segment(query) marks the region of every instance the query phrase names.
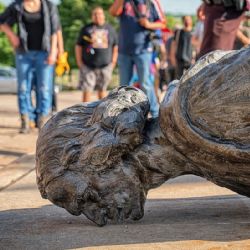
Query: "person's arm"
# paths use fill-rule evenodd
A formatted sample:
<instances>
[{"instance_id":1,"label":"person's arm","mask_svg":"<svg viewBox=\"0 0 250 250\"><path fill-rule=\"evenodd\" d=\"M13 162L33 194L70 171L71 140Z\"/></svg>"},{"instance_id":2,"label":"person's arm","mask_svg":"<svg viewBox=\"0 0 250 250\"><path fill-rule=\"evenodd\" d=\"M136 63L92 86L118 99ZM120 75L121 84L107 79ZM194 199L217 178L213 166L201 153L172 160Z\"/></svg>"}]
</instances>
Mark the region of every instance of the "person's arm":
<instances>
[{"instance_id":1,"label":"person's arm","mask_svg":"<svg viewBox=\"0 0 250 250\"><path fill-rule=\"evenodd\" d=\"M50 13L49 11L50 16L51 32L51 47L49 55L47 60L48 64L55 64L58 54L59 49L58 42L59 42L58 37L59 37L61 28L59 15L58 10L55 4L52 4L50 1L49 6ZM61 40L60 42L62 42Z\"/></svg>"},{"instance_id":2,"label":"person's arm","mask_svg":"<svg viewBox=\"0 0 250 250\"><path fill-rule=\"evenodd\" d=\"M51 38L51 47L49 55L47 59L47 63L51 65L55 64L57 57L57 33L56 33L52 35Z\"/></svg>"},{"instance_id":3,"label":"person's arm","mask_svg":"<svg viewBox=\"0 0 250 250\"><path fill-rule=\"evenodd\" d=\"M150 13L151 19L149 20L148 18L144 17L140 18L139 21L140 25L147 29L154 30L158 30L166 28L166 19L160 3L158 0L155 0L150 6Z\"/></svg>"},{"instance_id":4,"label":"person's arm","mask_svg":"<svg viewBox=\"0 0 250 250\"><path fill-rule=\"evenodd\" d=\"M19 38L13 31L11 27L17 22L17 15L16 10L14 7L15 3L13 3L7 7L4 12L0 14L0 31L5 33L10 43L14 49L18 47L20 43L20 39Z\"/></svg>"},{"instance_id":5,"label":"person's arm","mask_svg":"<svg viewBox=\"0 0 250 250\"><path fill-rule=\"evenodd\" d=\"M109 13L113 16L118 16L122 14L123 8L124 0L115 0L114 2L109 9Z\"/></svg>"},{"instance_id":6,"label":"person's arm","mask_svg":"<svg viewBox=\"0 0 250 250\"><path fill-rule=\"evenodd\" d=\"M196 49L198 51L200 50L201 42L199 38L199 33L197 25L194 29L194 33L193 31L191 41L192 44Z\"/></svg>"},{"instance_id":7,"label":"person's arm","mask_svg":"<svg viewBox=\"0 0 250 250\"><path fill-rule=\"evenodd\" d=\"M165 68L167 63L167 53L166 48L164 43L163 42L160 46L160 68Z\"/></svg>"},{"instance_id":8,"label":"person's arm","mask_svg":"<svg viewBox=\"0 0 250 250\"><path fill-rule=\"evenodd\" d=\"M112 64L113 70L116 66L118 57L118 45L115 45L113 48L112 60Z\"/></svg>"},{"instance_id":9,"label":"person's arm","mask_svg":"<svg viewBox=\"0 0 250 250\"><path fill-rule=\"evenodd\" d=\"M81 69L81 68L83 64L82 57L82 46L78 45L76 45L75 48L75 52L76 62L79 69Z\"/></svg>"},{"instance_id":10,"label":"person's arm","mask_svg":"<svg viewBox=\"0 0 250 250\"><path fill-rule=\"evenodd\" d=\"M20 40L18 36L13 32L10 26L6 24L2 24L1 26L0 24L0 31L4 32L8 39L11 45L14 49L18 48L20 44Z\"/></svg>"},{"instance_id":11,"label":"person's arm","mask_svg":"<svg viewBox=\"0 0 250 250\"><path fill-rule=\"evenodd\" d=\"M174 67L176 67L176 42L174 39L171 43L170 47L169 58L170 64Z\"/></svg>"},{"instance_id":12,"label":"person's arm","mask_svg":"<svg viewBox=\"0 0 250 250\"><path fill-rule=\"evenodd\" d=\"M84 38L85 36L89 36L89 34L86 30L86 27L82 27L82 28L79 33L75 46L75 56L77 65L80 70L84 64L82 57L83 53L83 47L86 46L86 42Z\"/></svg>"},{"instance_id":13,"label":"person's arm","mask_svg":"<svg viewBox=\"0 0 250 250\"><path fill-rule=\"evenodd\" d=\"M57 32L57 36L58 52L58 57L64 53L64 43L63 38L62 31L60 28Z\"/></svg>"},{"instance_id":14,"label":"person's arm","mask_svg":"<svg viewBox=\"0 0 250 250\"><path fill-rule=\"evenodd\" d=\"M8 6L4 11L4 12L0 14L0 25L6 24L10 26L11 28L16 22L17 24L17 14L15 6L15 2L14 2Z\"/></svg>"},{"instance_id":15,"label":"person's arm","mask_svg":"<svg viewBox=\"0 0 250 250\"><path fill-rule=\"evenodd\" d=\"M112 64L113 70L116 66L118 57L118 38L117 33L113 27L111 25L110 30L110 40L114 41L112 43Z\"/></svg>"},{"instance_id":16,"label":"person's arm","mask_svg":"<svg viewBox=\"0 0 250 250\"><path fill-rule=\"evenodd\" d=\"M239 28L236 35L237 39L238 39L245 45L243 46L248 46L250 43L250 39L246 36L244 34Z\"/></svg>"},{"instance_id":17,"label":"person's arm","mask_svg":"<svg viewBox=\"0 0 250 250\"><path fill-rule=\"evenodd\" d=\"M141 26L142 26L147 29L154 30L162 29L166 27L166 24L165 23L156 21L157 22L151 22L146 18L140 18L139 22Z\"/></svg>"}]
</instances>

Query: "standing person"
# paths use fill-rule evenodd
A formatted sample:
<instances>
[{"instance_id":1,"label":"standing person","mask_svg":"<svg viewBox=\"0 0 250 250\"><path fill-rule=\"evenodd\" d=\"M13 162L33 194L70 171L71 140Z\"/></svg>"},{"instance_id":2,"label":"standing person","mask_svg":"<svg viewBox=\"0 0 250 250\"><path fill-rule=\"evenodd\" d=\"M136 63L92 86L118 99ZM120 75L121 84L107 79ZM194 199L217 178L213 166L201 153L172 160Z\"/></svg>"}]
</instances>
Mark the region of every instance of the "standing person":
<instances>
[{"instance_id":1,"label":"standing person","mask_svg":"<svg viewBox=\"0 0 250 250\"><path fill-rule=\"evenodd\" d=\"M59 25L59 18L56 6L47 0L16 0L6 8L6 10L0 16L0 28L7 36L12 46L16 53L16 63L18 83L18 101L19 111L21 118L21 126L20 133L29 133L29 122L37 122L38 128L41 128L50 112L51 106L51 93L54 65L57 55L57 35L56 35ZM37 98L36 103L36 113L33 112L30 102L31 84L32 79L31 75L35 73L36 85L36 94ZM17 26L18 32L16 35L11 28L16 22Z\"/></svg>"},{"instance_id":2,"label":"standing person","mask_svg":"<svg viewBox=\"0 0 250 250\"><path fill-rule=\"evenodd\" d=\"M202 4L197 10L197 22L194 28L192 35L192 42L194 45L196 49L196 55L199 54L200 49L202 41L203 41L204 31L204 23L205 17L203 9L202 10L203 6Z\"/></svg>"},{"instance_id":3,"label":"standing person","mask_svg":"<svg viewBox=\"0 0 250 250\"><path fill-rule=\"evenodd\" d=\"M182 19L183 24L183 28L181 29L176 30L174 39L173 44L172 43L175 59L173 57L172 62L173 62L176 69L176 75L177 79L180 79L186 69L187 70L192 64L193 56L192 51L193 53L192 40L192 17L190 16L183 16Z\"/></svg>"},{"instance_id":4,"label":"standing person","mask_svg":"<svg viewBox=\"0 0 250 250\"><path fill-rule=\"evenodd\" d=\"M68 53L64 51L64 44L63 39L62 30L61 26L58 27L57 36L57 58L55 70L53 73L52 88L52 93L51 110L53 115L57 112L57 90L55 86L55 76L62 76L65 72L69 72L70 68L70 67L67 60L68 56ZM38 88L35 72L34 72L31 79L32 83L32 90L36 90L37 86ZM31 102L31 106L32 104L31 110L33 107L33 113L37 115L37 112L36 108L33 104L32 99ZM31 121L30 122L30 128L34 128L38 126L38 124ZM38 94L36 97L37 101L38 99Z\"/></svg>"},{"instance_id":5,"label":"standing person","mask_svg":"<svg viewBox=\"0 0 250 250\"><path fill-rule=\"evenodd\" d=\"M150 80L150 65L152 57L152 45L150 37L154 34L154 30L162 29L165 28L165 18L158 0L115 0L109 10L111 15L115 16L119 16L120 23L119 44L119 53L118 62L121 85L128 85L133 73L133 67L135 64L137 71L140 85L147 95L150 103L150 111L153 118L158 116L159 107L154 89L154 85Z\"/></svg>"},{"instance_id":6,"label":"standing person","mask_svg":"<svg viewBox=\"0 0 250 250\"><path fill-rule=\"evenodd\" d=\"M175 38L174 34L176 29L175 29L173 34L167 39L166 44L167 62L168 81L168 84L174 80L176 79L176 62L175 53L174 38Z\"/></svg>"},{"instance_id":7,"label":"standing person","mask_svg":"<svg viewBox=\"0 0 250 250\"><path fill-rule=\"evenodd\" d=\"M75 48L75 52L77 64L80 70L80 85L83 91L83 102L87 102L91 100L91 93L95 88L98 92L98 98L101 99L106 96L106 90L109 83L112 77L112 72L117 62L118 53L117 36L115 31L111 25L105 22L105 16L104 11L102 7L95 7L92 12L92 23L85 26L81 29Z\"/></svg>"},{"instance_id":8,"label":"standing person","mask_svg":"<svg viewBox=\"0 0 250 250\"><path fill-rule=\"evenodd\" d=\"M234 45L235 40L237 31L243 16L243 13L246 7L246 1L244 0L225 1L221 0L204 0L203 9L205 15L204 30L204 37L202 42L200 51L199 56L200 57L210 52L218 49L221 50L232 50Z\"/></svg>"}]
</instances>

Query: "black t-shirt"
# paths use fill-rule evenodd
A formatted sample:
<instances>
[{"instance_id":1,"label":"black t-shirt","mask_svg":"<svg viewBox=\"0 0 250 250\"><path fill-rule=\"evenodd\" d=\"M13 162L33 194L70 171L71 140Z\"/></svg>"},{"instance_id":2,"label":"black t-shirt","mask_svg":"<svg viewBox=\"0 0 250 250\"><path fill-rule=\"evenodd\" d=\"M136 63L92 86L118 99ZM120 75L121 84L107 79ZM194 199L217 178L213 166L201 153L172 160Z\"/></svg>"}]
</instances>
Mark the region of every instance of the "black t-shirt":
<instances>
[{"instance_id":1,"label":"black t-shirt","mask_svg":"<svg viewBox=\"0 0 250 250\"><path fill-rule=\"evenodd\" d=\"M192 58L192 45L191 40L192 36L191 32L180 29L182 30L177 30L175 34L176 48L176 60L187 64L191 64Z\"/></svg>"},{"instance_id":2,"label":"black t-shirt","mask_svg":"<svg viewBox=\"0 0 250 250\"><path fill-rule=\"evenodd\" d=\"M116 33L112 26L108 24L104 24L103 26L98 26L92 23L81 29L77 42L77 46L78 45L82 46L82 57L83 63L89 67L94 68L100 68L106 66L112 62L112 57L113 47L118 44L117 34Z\"/></svg>"},{"instance_id":3,"label":"black t-shirt","mask_svg":"<svg viewBox=\"0 0 250 250\"><path fill-rule=\"evenodd\" d=\"M24 10L23 18L23 22L25 26L25 28L27 32L27 46L29 50L42 50L42 43L44 31L44 26L43 15L42 10L41 10L37 12L31 13Z\"/></svg>"}]
</instances>

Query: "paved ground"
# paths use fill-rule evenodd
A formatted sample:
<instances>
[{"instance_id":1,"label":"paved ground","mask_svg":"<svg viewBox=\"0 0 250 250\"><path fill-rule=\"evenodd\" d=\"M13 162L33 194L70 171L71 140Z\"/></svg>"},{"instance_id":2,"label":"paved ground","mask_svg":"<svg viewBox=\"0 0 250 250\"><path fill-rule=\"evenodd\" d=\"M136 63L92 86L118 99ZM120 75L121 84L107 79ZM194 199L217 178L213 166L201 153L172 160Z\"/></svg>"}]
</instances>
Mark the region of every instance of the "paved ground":
<instances>
[{"instance_id":1,"label":"paved ground","mask_svg":"<svg viewBox=\"0 0 250 250\"><path fill-rule=\"evenodd\" d=\"M41 199L35 183L34 156L37 131L32 132L29 136L17 134L19 123L16 105L16 96L1 95L0 118L0 249L77 249L81 248L88 249L166 249L177 250L210 249L214 250L223 249L244 250L250 249L250 199L236 194L228 190L214 185L200 178L192 176L187 176L175 179L150 192L146 205L144 218L138 222L129 221L121 225L112 224L101 228L94 225L83 216L77 217L72 216L62 209L51 204L46 200ZM79 91L60 94L59 99L60 109L73 104L81 99Z\"/></svg>"}]
</instances>

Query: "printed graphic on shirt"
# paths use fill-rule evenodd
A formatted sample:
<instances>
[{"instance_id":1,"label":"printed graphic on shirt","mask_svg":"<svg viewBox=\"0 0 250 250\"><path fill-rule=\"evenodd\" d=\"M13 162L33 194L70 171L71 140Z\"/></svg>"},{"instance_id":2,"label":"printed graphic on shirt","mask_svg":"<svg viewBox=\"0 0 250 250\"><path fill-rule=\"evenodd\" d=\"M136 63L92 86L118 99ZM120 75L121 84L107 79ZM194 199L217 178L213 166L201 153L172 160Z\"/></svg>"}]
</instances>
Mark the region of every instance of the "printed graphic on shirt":
<instances>
[{"instance_id":1,"label":"printed graphic on shirt","mask_svg":"<svg viewBox=\"0 0 250 250\"><path fill-rule=\"evenodd\" d=\"M102 29L95 29L91 35L92 45L93 48L100 49L107 49L109 44L108 37L108 30Z\"/></svg>"}]
</instances>

